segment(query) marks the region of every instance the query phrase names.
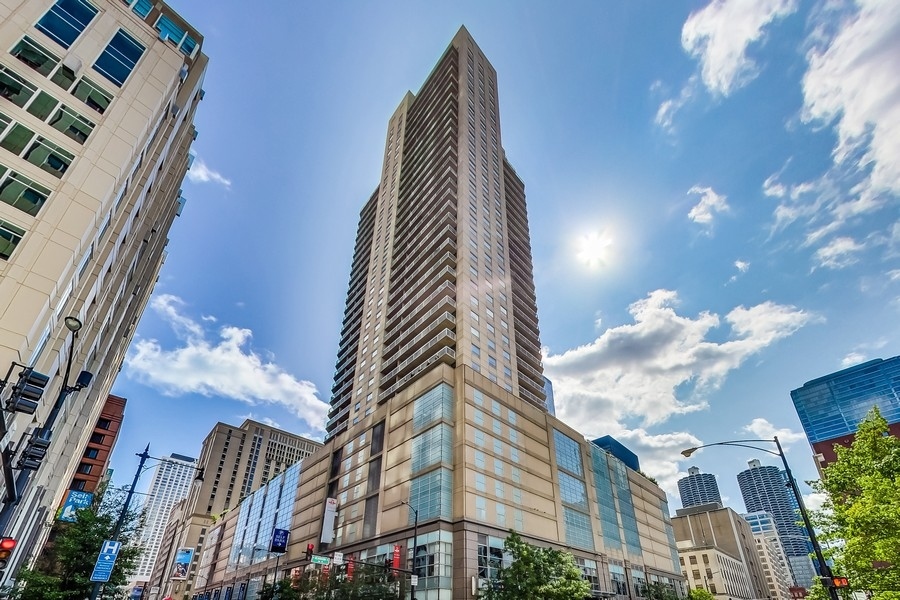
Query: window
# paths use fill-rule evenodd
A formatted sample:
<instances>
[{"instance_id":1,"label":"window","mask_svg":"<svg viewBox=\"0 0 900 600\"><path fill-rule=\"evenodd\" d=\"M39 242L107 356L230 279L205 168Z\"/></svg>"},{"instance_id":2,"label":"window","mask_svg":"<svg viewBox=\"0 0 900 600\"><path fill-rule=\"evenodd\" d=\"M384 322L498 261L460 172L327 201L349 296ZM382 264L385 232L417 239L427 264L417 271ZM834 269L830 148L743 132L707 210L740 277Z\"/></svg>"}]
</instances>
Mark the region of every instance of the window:
<instances>
[{"instance_id":1,"label":"window","mask_svg":"<svg viewBox=\"0 0 900 600\"><path fill-rule=\"evenodd\" d=\"M123 30L119 30L92 67L114 84L121 87L132 71L145 50L144 46Z\"/></svg>"},{"instance_id":2,"label":"window","mask_svg":"<svg viewBox=\"0 0 900 600\"><path fill-rule=\"evenodd\" d=\"M107 92L87 78L83 77L71 92L89 107L101 114L103 114L112 100L112 96Z\"/></svg>"},{"instance_id":3,"label":"window","mask_svg":"<svg viewBox=\"0 0 900 600\"><path fill-rule=\"evenodd\" d=\"M58 178L61 178L74 159L74 155L70 153L61 147L41 136L38 136L24 156L26 160Z\"/></svg>"},{"instance_id":4,"label":"window","mask_svg":"<svg viewBox=\"0 0 900 600\"><path fill-rule=\"evenodd\" d=\"M472 344L471 348L473 356L478 357L480 356L480 349L477 345L473 344Z\"/></svg>"},{"instance_id":5,"label":"window","mask_svg":"<svg viewBox=\"0 0 900 600\"><path fill-rule=\"evenodd\" d=\"M92 465L85 463L81 463L78 467L77 472L81 474L90 474L92 469Z\"/></svg>"},{"instance_id":6,"label":"window","mask_svg":"<svg viewBox=\"0 0 900 600\"><path fill-rule=\"evenodd\" d=\"M65 105L61 105L52 118L47 123L79 144L84 144L95 127L94 123L86 119Z\"/></svg>"},{"instance_id":7,"label":"window","mask_svg":"<svg viewBox=\"0 0 900 600\"><path fill-rule=\"evenodd\" d=\"M50 190L41 186L27 177L15 172L10 172L4 176L6 169L0 165L0 200L32 216L36 216L38 212L50 194Z\"/></svg>"},{"instance_id":8,"label":"window","mask_svg":"<svg viewBox=\"0 0 900 600\"><path fill-rule=\"evenodd\" d=\"M95 459L97 458L99 454L99 450L94 448L89 448L84 452L84 457L90 459Z\"/></svg>"},{"instance_id":9,"label":"window","mask_svg":"<svg viewBox=\"0 0 900 600\"><path fill-rule=\"evenodd\" d=\"M31 68L42 75L47 76L59 62L58 58L26 35L10 52L14 56Z\"/></svg>"},{"instance_id":10,"label":"window","mask_svg":"<svg viewBox=\"0 0 900 600\"><path fill-rule=\"evenodd\" d=\"M71 45L84 30L99 10L83 0L57 0L53 7L45 14L35 26L40 31L58 43L65 48L69 48Z\"/></svg>"},{"instance_id":11,"label":"window","mask_svg":"<svg viewBox=\"0 0 900 600\"><path fill-rule=\"evenodd\" d=\"M486 479L485 475L480 473L475 473L475 487L477 491L486 492Z\"/></svg>"},{"instance_id":12,"label":"window","mask_svg":"<svg viewBox=\"0 0 900 600\"><path fill-rule=\"evenodd\" d=\"M100 429L109 430L111 425L111 420L103 418L99 418L97 422L97 426L96 427Z\"/></svg>"},{"instance_id":13,"label":"window","mask_svg":"<svg viewBox=\"0 0 900 600\"><path fill-rule=\"evenodd\" d=\"M476 518L485 522L486 518L486 499L481 497L476 496L475 500L476 514Z\"/></svg>"},{"instance_id":14,"label":"window","mask_svg":"<svg viewBox=\"0 0 900 600\"><path fill-rule=\"evenodd\" d=\"M98 433L93 433L90 439L90 443L98 444L102 444L105 438L106 437L102 434Z\"/></svg>"},{"instance_id":15,"label":"window","mask_svg":"<svg viewBox=\"0 0 900 600\"><path fill-rule=\"evenodd\" d=\"M75 479L70 488L71 490L82 491L85 489L87 483L85 480L81 480Z\"/></svg>"}]
</instances>

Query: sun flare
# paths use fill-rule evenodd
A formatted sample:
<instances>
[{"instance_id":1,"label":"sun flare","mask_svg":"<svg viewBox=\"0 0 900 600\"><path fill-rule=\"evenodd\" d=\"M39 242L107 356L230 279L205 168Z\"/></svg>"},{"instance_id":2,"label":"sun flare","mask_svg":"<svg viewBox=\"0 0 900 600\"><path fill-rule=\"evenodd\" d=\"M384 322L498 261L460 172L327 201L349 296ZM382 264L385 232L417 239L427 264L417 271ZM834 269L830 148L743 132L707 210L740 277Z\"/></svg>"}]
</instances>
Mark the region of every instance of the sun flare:
<instances>
[{"instance_id":1,"label":"sun flare","mask_svg":"<svg viewBox=\"0 0 900 600\"><path fill-rule=\"evenodd\" d=\"M609 251L612 241L610 237L604 233L593 232L589 234L581 237L578 241L579 250L576 256L581 262L590 267L597 267L605 265L609 256Z\"/></svg>"}]
</instances>

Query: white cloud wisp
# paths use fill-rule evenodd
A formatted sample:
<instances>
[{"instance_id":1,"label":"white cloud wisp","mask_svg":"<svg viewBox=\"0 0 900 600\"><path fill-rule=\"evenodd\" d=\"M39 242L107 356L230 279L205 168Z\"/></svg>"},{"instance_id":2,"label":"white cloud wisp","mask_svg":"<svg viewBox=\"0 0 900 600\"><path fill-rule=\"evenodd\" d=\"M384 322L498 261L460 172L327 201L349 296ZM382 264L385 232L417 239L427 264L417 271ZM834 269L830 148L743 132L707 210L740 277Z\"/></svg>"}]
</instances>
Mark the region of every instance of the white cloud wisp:
<instances>
[{"instance_id":1,"label":"white cloud wisp","mask_svg":"<svg viewBox=\"0 0 900 600\"><path fill-rule=\"evenodd\" d=\"M218 172L212 169L199 157L196 157L187 173L188 179L194 183L216 183L228 189L231 187L231 180L225 177Z\"/></svg>"},{"instance_id":2,"label":"white cloud wisp","mask_svg":"<svg viewBox=\"0 0 900 600\"><path fill-rule=\"evenodd\" d=\"M182 343L181 347L166 349L155 339L138 339L126 357L125 366L128 376L169 396L192 394L224 397L240 401L252 406L263 404L277 404L287 408L318 431L324 428L328 405L318 398L315 385L309 381L299 380L276 364L265 360L257 353L247 347L252 336L251 330L230 326L222 326L218 331L219 340L209 341L201 325L181 312L185 302L172 294L152 297L150 307L172 326Z\"/></svg>"},{"instance_id":3,"label":"white cloud wisp","mask_svg":"<svg viewBox=\"0 0 900 600\"><path fill-rule=\"evenodd\" d=\"M693 186L688 192L688 194L700 194L700 201L691 209L688 215L689 219L699 224L707 227L711 227L716 213L727 213L730 208L726 201L726 196L718 194L710 187Z\"/></svg>"}]
</instances>

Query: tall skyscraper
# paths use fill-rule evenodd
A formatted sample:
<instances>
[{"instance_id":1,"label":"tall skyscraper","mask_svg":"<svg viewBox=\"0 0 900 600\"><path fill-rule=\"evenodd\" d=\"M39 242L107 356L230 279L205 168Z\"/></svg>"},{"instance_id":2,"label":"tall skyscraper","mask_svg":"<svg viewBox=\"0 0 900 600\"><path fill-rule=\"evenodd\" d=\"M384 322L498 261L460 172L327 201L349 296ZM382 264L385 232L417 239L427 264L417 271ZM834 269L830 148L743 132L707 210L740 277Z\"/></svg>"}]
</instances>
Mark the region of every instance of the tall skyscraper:
<instances>
[{"instance_id":1,"label":"tall skyscraper","mask_svg":"<svg viewBox=\"0 0 900 600\"><path fill-rule=\"evenodd\" d=\"M21 557L38 552L50 528L44 527L62 501L87 448L103 406L157 278L173 221L185 203L180 186L190 163L189 149L197 133L193 124L208 60L202 51L203 37L162 1L66 0L14 0L0 3L0 127L0 295L5 309L0 314L0 374L15 360L51 377L35 414L3 413L14 445L37 427L49 428L51 444L40 469L32 474L14 511L3 513L2 533L21 540L1 581L17 570ZM71 385L81 369L95 374L90 387L72 393L64 411L54 411L66 400L65 385ZM70 352L72 335L63 322L69 317L80 320L74 352ZM72 353L72 379L64 383L61 376Z\"/></svg>"},{"instance_id":2,"label":"tall skyscraper","mask_svg":"<svg viewBox=\"0 0 900 600\"><path fill-rule=\"evenodd\" d=\"M172 454L157 465L152 479L144 509L144 523L141 535L141 544L143 551L139 559L136 570L129 579L133 582L148 582L173 505L187 496L189 490L197 475L195 458L177 454Z\"/></svg>"},{"instance_id":3,"label":"tall skyscraper","mask_svg":"<svg viewBox=\"0 0 900 600\"><path fill-rule=\"evenodd\" d=\"M791 570L772 515L764 510L741 515L749 523L755 539L762 567L769 590L768 598L775 600L791 600L790 588L792 581Z\"/></svg>"},{"instance_id":4,"label":"tall skyscraper","mask_svg":"<svg viewBox=\"0 0 900 600\"><path fill-rule=\"evenodd\" d=\"M707 473L701 473L698 467L690 467L688 471L688 476L683 478L678 481L678 485L679 493L683 507L687 508L692 506L715 503L722 507L723 504L715 475Z\"/></svg>"},{"instance_id":5,"label":"tall skyscraper","mask_svg":"<svg viewBox=\"0 0 900 600\"><path fill-rule=\"evenodd\" d=\"M471 597L472 585L483 586L496 572L504 538L512 528L534 542L567 545L597 593L638 588L654 580L680 589L682 580L664 492L654 483L552 416L546 406L524 185L508 160L502 147L496 72L464 27L459 31L417 94L407 93L388 123L381 180L361 211L338 352L325 447L304 462L294 520L294 553L280 564L286 567L299 562L306 543L379 561L397 545L418 576L418 600Z\"/></svg>"},{"instance_id":6,"label":"tall skyscraper","mask_svg":"<svg viewBox=\"0 0 900 600\"><path fill-rule=\"evenodd\" d=\"M797 586L809 588L815 576L814 566L809 555L809 540L801 527L797 525L798 519L789 496L792 492L786 487L779 468L772 466L762 466L759 460L754 459L748 462L750 468L738 474L737 478L743 499L748 512L765 511L771 514L790 565L794 582Z\"/></svg>"},{"instance_id":7,"label":"tall skyscraper","mask_svg":"<svg viewBox=\"0 0 900 600\"><path fill-rule=\"evenodd\" d=\"M900 437L900 355L887 359L876 359L809 381L799 388L791 391L791 397L820 469L834 461L836 457L833 448L835 444L850 446L859 424L873 407L877 406L889 425L891 433Z\"/></svg>"},{"instance_id":8,"label":"tall skyscraper","mask_svg":"<svg viewBox=\"0 0 900 600\"><path fill-rule=\"evenodd\" d=\"M169 544L176 548L189 548L194 550L191 563L183 580L171 580L173 555L158 553L151 572L150 587L161 587L158 599L169 595L176 597L191 593L205 535L213 524L223 515L239 505L242 500L299 461L309 456L321 447L321 443L247 418L239 427L219 422L212 429L205 439L197 462L204 471L203 481L190 487L185 501L172 507L172 517L163 526L162 537L170 536Z\"/></svg>"}]
</instances>

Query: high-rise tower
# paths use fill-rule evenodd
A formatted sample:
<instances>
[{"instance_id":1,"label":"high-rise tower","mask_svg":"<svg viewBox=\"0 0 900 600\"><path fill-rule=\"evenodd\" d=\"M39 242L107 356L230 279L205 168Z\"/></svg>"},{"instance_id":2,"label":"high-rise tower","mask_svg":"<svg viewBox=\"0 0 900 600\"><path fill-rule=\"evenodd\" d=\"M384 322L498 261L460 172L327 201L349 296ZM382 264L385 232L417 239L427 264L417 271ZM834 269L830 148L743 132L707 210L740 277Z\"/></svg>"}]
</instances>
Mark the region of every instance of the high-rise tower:
<instances>
[{"instance_id":1,"label":"high-rise tower","mask_svg":"<svg viewBox=\"0 0 900 600\"><path fill-rule=\"evenodd\" d=\"M678 480L678 488L683 508L705 504L715 503L722 507L722 501L715 475L707 473L701 473L698 467L689 467L688 476Z\"/></svg>"},{"instance_id":2,"label":"high-rise tower","mask_svg":"<svg viewBox=\"0 0 900 600\"><path fill-rule=\"evenodd\" d=\"M739 473L737 477L743 499L748 512L765 511L771 514L790 565L795 585L808 588L811 586L815 573L812 561L809 556L809 539L801 527L797 524L799 520L791 501L789 488L786 487L779 468L772 466L762 466L759 460L753 459L748 462L750 468Z\"/></svg>"},{"instance_id":3,"label":"high-rise tower","mask_svg":"<svg viewBox=\"0 0 900 600\"><path fill-rule=\"evenodd\" d=\"M314 543L318 552L340 551L366 561L382 561L388 554L417 573L419 600L472 597L472 586L486 586L501 562L503 539L512 528L534 543L563 545L572 550L595 594L623 595L656 581L680 590L682 578L665 493L649 479L550 414L546 406L524 185L505 156L501 141L496 72L464 27L459 31L417 94L407 93L389 121L381 179L360 213L324 448L304 461L292 526L291 551L280 567L301 566L307 543Z\"/></svg>"}]
</instances>

